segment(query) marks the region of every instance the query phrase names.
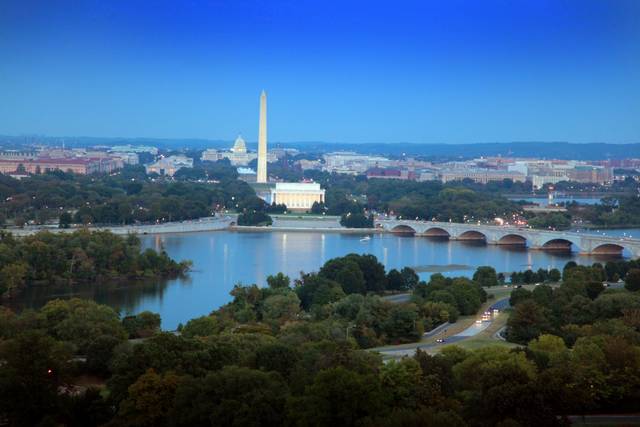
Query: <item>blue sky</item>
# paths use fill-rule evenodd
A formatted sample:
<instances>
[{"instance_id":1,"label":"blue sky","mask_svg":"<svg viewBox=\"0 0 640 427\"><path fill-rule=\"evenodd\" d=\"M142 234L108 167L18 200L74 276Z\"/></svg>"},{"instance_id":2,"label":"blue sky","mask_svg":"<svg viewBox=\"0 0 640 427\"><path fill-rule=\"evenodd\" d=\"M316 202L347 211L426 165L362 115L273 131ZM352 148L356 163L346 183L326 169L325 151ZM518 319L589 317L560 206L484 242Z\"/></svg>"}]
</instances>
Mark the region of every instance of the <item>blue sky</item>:
<instances>
[{"instance_id":1,"label":"blue sky","mask_svg":"<svg viewBox=\"0 0 640 427\"><path fill-rule=\"evenodd\" d=\"M0 134L24 134L229 139L241 132L249 142L257 139L259 94L263 87L269 94L269 139L275 141L463 143L503 141L640 142L640 0L543 0L341 1L323 0L260 1L244 0L212 1L0 0Z\"/></svg>"}]
</instances>

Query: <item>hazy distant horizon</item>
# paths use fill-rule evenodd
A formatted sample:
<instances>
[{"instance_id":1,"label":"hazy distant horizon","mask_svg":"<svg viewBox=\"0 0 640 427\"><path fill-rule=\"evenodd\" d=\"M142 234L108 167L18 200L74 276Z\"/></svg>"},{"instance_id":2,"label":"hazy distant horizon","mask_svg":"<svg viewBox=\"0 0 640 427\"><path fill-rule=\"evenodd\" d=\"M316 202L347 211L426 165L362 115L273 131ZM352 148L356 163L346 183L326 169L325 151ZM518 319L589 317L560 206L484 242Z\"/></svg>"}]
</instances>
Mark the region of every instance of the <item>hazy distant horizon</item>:
<instances>
[{"instance_id":1,"label":"hazy distant horizon","mask_svg":"<svg viewBox=\"0 0 640 427\"><path fill-rule=\"evenodd\" d=\"M411 141L403 141L399 140L390 142L378 141L341 141L319 140L295 140L285 141L268 139L269 144L324 144L347 145L365 145L369 144L382 145L407 144L412 145L470 145L493 144L559 144L582 145L596 144L617 145L629 145L640 144L640 138L638 141L620 142L594 141L580 142L557 140L526 140L500 141L431 141L427 142ZM242 133L230 138L182 137L129 136L102 136L80 135L56 135L34 134L23 134L13 135L0 133L0 144L1 138L18 139L23 138L27 139L30 138L50 140L58 139L62 142L64 140L68 141L88 139L102 140L146 141L170 142L168 141L185 142L192 141L218 143L228 143L232 144L240 134L248 145L257 145L257 139L253 140L247 139Z\"/></svg>"}]
</instances>

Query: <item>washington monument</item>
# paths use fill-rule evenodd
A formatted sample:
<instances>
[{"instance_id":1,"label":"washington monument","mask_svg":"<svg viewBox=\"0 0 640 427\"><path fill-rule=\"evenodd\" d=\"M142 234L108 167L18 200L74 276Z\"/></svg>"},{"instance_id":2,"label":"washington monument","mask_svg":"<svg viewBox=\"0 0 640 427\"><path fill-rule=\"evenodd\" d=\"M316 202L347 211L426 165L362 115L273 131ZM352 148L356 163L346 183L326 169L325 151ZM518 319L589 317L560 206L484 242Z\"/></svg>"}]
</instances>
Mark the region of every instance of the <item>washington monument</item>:
<instances>
[{"instance_id":1,"label":"washington monument","mask_svg":"<svg viewBox=\"0 0 640 427\"><path fill-rule=\"evenodd\" d=\"M265 90L263 90L260 97L259 133L258 140L258 149L257 172L257 183L267 183L267 103Z\"/></svg>"}]
</instances>

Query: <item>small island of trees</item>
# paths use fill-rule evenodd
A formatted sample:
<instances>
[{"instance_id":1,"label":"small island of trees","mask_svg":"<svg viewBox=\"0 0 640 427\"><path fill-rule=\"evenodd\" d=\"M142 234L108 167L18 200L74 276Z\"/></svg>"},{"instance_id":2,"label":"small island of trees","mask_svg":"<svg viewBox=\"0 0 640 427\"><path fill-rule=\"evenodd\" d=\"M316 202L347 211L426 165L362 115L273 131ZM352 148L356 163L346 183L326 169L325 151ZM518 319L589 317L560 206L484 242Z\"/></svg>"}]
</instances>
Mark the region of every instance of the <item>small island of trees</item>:
<instances>
[{"instance_id":1,"label":"small island of trees","mask_svg":"<svg viewBox=\"0 0 640 427\"><path fill-rule=\"evenodd\" d=\"M0 295L10 297L24 287L41 284L94 282L140 279L154 277L173 277L185 273L192 264L188 261L175 262L163 250L159 253L149 248L142 252L139 238L134 235L122 237L107 231L95 231L80 230L70 233L58 233L42 232L18 239L8 232L0 232Z\"/></svg>"}]
</instances>

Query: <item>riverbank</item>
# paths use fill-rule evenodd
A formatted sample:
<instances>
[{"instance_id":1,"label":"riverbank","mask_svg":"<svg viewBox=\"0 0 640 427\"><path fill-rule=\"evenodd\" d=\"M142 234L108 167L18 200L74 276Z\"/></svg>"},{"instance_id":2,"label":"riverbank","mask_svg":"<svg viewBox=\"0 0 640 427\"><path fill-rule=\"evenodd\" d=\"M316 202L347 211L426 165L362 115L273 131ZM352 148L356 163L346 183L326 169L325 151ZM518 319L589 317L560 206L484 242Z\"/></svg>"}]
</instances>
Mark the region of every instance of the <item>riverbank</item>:
<instances>
[{"instance_id":1,"label":"riverbank","mask_svg":"<svg viewBox=\"0 0 640 427\"><path fill-rule=\"evenodd\" d=\"M154 224L111 226L83 227L58 228L57 226L32 226L21 228L5 228L5 230L15 235L20 237L32 235L42 231L48 231L54 233L71 233L78 230L85 229L92 231L109 231L116 235L139 234L143 235L150 234L185 233L213 231L224 230L228 229L234 218L229 217L223 218L208 217L195 220Z\"/></svg>"},{"instance_id":2,"label":"riverbank","mask_svg":"<svg viewBox=\"0 0 640 427\"><path fill-rule=\"evenodd\" d=\"M178 222L170 222L155 224L111 226L57 228L57 226L29 226L22 228L4 228L9 232L20 237L32 235L42 231L47 231L55 233L68 233L83 229L94 231L109 231L118 235L137 234L141 235L158 234L174 234L230 230L241 231L267 232L272 231L327 232L357 234L364 234L379 233L384 230L373 228L347 228L340 226L339 217L325 217L278 215L273 215L273 224L269 226L241 226L235 225L237 215L228 215L223 217L208 217Z\"/></svg>"}]
</instances>

